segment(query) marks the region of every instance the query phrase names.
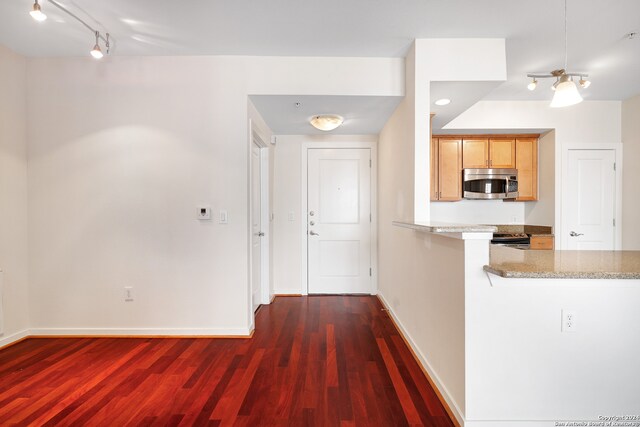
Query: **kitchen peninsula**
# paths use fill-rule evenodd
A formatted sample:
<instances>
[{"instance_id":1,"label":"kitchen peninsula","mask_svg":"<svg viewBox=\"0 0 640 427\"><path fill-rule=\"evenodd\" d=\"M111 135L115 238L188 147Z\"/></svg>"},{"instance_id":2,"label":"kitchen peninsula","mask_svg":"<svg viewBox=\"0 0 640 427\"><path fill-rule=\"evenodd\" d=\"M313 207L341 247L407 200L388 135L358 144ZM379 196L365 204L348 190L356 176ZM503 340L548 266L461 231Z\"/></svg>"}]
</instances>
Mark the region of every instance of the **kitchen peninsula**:
<instances>
[{"instance_id":1,"label":"kitchen peninsula","mask_svg":"<svg viewBox=\"0 0 640 427\"><path fill-rule=\"evenodd\" d=\"M600 415L640 413L640 366L637 362L640 342L640 252L542 251L521 250L488 244L496 227L492 226L434 223L394 222L399 238L415 240L414 249L424 261L418 272L424 281L424 288L415 290L416 304L411 307L398 307L381 296L449 405L467 427L508 426L551 426L555 421L568 420L597 421ZM576 320L570 332L562 329L563 312L572 312ZM446 330L446 339L437 333Z\"/></svg>"}]
</instances>

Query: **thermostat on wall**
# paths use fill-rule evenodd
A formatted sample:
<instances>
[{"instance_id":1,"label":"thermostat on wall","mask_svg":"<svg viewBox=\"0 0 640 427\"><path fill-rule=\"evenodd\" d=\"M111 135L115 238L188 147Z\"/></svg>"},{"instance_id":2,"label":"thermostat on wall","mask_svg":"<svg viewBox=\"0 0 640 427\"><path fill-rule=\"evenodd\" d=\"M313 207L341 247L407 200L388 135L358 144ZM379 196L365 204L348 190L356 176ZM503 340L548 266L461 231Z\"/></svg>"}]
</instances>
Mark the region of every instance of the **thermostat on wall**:
<instances>
[{"instance_id":1,"label":"thermostat on wall","mask_svg":"<svg viewBox=\"0 0 640 427\"><path fill-rule=\"evenodd\" d=\"M198 209L197 216L199 220L210 220L211 218L211 208L207 206L200 206L202 207L198 207Z\"/></svg>"}]
</instances>

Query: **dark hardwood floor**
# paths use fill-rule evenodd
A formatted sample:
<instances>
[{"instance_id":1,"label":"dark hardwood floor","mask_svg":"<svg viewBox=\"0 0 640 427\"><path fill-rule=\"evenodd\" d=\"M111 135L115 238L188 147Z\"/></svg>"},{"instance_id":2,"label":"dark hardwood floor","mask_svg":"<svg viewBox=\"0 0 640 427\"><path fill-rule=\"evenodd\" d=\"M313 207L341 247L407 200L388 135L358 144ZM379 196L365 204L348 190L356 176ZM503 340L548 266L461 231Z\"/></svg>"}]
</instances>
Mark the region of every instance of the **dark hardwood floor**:
<instances>
[{"instance_id":1,"label":"dark hardwood floor","mask_svg":"<svg viewBox=\"0 0 640 427\"><path fill-rule=\"evenodd\" d=\"M128 338L81 338L29 339L0 351L0 425L28 425L121 426L125 425L294 426L453 426L446 412L377 298L366 296L315 296L311 297L281 297L258 310L255 333L252 339Z\"/></svg>"}]
</instances>

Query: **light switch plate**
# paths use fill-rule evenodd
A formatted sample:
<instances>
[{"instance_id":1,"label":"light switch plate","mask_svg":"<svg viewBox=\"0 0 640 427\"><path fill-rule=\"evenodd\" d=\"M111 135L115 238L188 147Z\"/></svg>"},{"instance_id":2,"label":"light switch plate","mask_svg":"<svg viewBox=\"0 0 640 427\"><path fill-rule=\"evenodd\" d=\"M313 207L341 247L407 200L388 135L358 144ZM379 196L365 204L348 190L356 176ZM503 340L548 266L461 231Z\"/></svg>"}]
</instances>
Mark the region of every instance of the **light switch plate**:
<instances>
[{"instance_id":1,"label":"light switch plate","mask_svg":"<svg viewBox=\"0 0 640 427\"><path fill-rule=\"evenodd\" d=\"M219 223L222 224L227 224L228 222L228 215L226 210L220 210L219 213Z\"/></svg>"}]
</instances>

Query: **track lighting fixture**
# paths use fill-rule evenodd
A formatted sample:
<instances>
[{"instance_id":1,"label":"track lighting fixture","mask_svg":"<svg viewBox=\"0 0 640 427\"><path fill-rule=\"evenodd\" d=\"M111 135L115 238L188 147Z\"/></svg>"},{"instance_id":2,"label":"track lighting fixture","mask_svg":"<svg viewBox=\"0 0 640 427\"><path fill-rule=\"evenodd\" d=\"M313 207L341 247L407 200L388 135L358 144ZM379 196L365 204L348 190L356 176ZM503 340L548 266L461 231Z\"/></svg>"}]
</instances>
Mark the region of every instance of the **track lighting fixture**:
<instances>
[{"instance_id":1,"label":"track lighting fixture","mask_svg":"<svg viewBox=\"0 0 640 427\"><path fill-rule=\"evenodd\" d=\"M41 10L41 8L38 2L38 0L35 0L32 10L29 12L32 18L37 21L41 22L47 19L47 16Z\"/></svg>"},{"instance_id":2,"label":"track lighting fixture","mask_svg":"<svg viewBox=\"0 0 640 427\"><path fill-rule=\"evenodd\" d=\"M589 87L591 83L588 79L586 81L587 73L566 72L567 64L567 0L564 0L564 24L565 62L564 68L555 70L548 73L530 73L526 75L534 80L528 84L527 88L532 91L536 89L538 78L556 78L556 82L550 88L555 92L550 106L555 108L573 105L583 101L583 99L579 92L575 83L572 77L579 77L579 83L581 87L585 89Z\"/></svg>"},{"instance_id":3,"label":"track lighting fixture","mask_svg":"<svg viewBox=\"0 0 640 427\"><path fill-rule=\"evenodd\" d=\"M98 31L94 29L82 19L73 13L55 0L49 0L47 1L79 22L88 29L95 35L95 43L93 48L89 53L96 59L101 59L104 55L104 54L100 46L100 39L105 43L105 50L106 54L110 54L110 36L108 32L104 32L104 36ZM38 0L34 0L35 2L29 14L37 21L43 21L48 17L41 11L41 7Z\"/></svg>"}]
</instances>

